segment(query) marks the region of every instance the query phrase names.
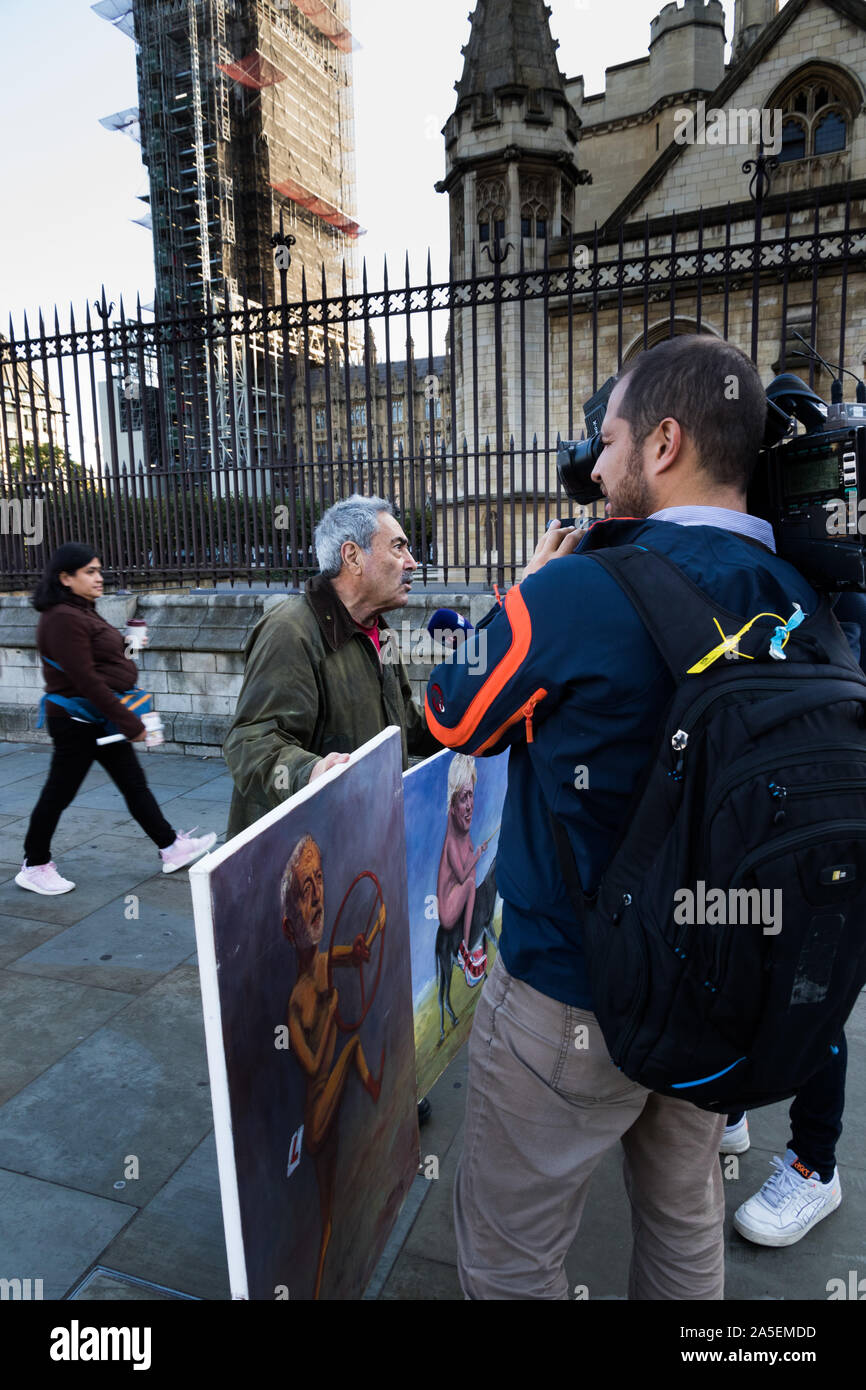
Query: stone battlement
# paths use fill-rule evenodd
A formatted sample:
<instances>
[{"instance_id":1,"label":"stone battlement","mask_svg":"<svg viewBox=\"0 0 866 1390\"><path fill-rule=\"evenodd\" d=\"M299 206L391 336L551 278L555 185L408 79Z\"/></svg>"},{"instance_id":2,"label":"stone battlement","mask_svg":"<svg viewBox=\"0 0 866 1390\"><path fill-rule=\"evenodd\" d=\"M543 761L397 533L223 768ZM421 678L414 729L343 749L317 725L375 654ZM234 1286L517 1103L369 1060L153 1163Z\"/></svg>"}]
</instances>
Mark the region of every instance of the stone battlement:
<instances>
[{"instance_id":1,"label":"stone battlement","mask_svg":"<svg viewBox=\"0 0 866 1390\"><path fill-rule=\"evenodd\" d=\"M673 1L665 5L658 15L651 21L651 32L650 47L669 30L693 24L712 25L721 28L724 33L725 19L723 6L719 0L683 0L682 7Z\"/></svg>"},{"instance_id":2,"label":"stone battlement","mask_svg":"<svg viewBox=\"0 0 866 1390\"><path fill-rule=\"evenodd\" d=\"M582 76L566 82L567 94L588 135L594 126L629 118L644 119L650 108L687 93L712 93L724 77L725 15L720 0L684 0L684 4L668 3L652 21L649 55L606 68L604 91L586 95Z\"/></svg>"}]
</instances>

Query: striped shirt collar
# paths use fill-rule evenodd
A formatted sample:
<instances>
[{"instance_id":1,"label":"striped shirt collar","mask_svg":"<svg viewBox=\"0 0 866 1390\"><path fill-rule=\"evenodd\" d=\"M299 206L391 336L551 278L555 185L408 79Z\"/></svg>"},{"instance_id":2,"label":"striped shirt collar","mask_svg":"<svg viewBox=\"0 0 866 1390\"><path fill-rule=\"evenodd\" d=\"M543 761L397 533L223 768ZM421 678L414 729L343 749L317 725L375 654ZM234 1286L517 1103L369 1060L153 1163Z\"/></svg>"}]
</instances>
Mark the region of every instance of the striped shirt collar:
<instances>
[{"instance_id":1,"label":"striped shirt collar","mask_svg":"<svg viewBox=\"0 0 866 1390\"><path fill-rule=\"evenodd\" d=\"M704 525L742 534L765 545L775 554L776 548L772 527L769 522L753 515L730 509L710 506L689 505L665 508L652 514L648 519L666 521L682 525Z\"/></svg>"}]
</instances>

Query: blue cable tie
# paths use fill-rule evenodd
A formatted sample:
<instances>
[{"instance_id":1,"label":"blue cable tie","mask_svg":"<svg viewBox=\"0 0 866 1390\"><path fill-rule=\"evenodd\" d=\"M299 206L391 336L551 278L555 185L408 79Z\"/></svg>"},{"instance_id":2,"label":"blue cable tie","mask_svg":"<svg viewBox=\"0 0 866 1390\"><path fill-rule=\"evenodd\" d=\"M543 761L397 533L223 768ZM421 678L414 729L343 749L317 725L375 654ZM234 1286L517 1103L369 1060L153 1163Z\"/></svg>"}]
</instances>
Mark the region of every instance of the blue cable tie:
<instances>
[{"instance_id":1,"label":"blue cable tie","mask_svg":"<svg viewBox=\"0 0 866 1390\"><path fill-rule=\"evenodd\" d=\"M797 627L804 621L806 615L799 604L794 603L794 612L789 620L783 625L777 627L770 641L769 649L771 657L778 660L786 660L786 656L782 646L783 640Z\"/></svg>"}]
</instances>

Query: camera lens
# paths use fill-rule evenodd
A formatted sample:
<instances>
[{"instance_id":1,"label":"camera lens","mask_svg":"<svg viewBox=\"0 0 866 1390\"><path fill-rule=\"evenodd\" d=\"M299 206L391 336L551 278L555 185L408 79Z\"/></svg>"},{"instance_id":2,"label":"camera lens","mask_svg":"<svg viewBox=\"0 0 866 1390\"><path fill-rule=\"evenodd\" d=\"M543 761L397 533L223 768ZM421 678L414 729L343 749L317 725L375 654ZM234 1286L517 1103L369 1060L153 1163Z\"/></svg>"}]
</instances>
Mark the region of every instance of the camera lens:
<instances>
[{"instance_id":1,"label":"camera lens","mask_svg":"<svg viewBox=\"0 0 866 1390\"><path fill-rule=\"evenodd\" d=\"M581 505L587 505L600 499L603 495L601 487L592 480L591 474L604 448L600 434L595 434L584 440L561 442L557 458L558 473L564 490L569 498Z\"/></svg>"}]
</instances>

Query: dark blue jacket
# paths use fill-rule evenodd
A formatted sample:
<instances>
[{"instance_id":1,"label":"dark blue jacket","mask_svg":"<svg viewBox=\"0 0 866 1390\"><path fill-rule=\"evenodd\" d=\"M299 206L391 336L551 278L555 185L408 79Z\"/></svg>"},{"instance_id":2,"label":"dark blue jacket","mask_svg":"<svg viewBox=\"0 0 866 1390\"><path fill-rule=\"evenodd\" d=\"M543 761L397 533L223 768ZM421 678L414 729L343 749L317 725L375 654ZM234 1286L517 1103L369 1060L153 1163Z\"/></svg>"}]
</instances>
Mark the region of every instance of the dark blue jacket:
<instances>
[{"instance_id":1,"label":"dark blue jacket","mask_svg":"<svg viewBox=\"0 0 866 1390\"><path fill-rule=\"evenodd\" d=\"M501 952L508 971L548 996L576 1007L592 1008L579 932L558 866L552 838L548 807L567 827L585 892L593 893L615 845L635 784L648 761L675 684L637 614L614 580L585 551L605 545L636 543L665 553L721 607L748 618L767 611L789 619L795 603L813 613L817 597L800 573L759 544L717 527L614 519L593 525L575 555L552 561L515 588L468 639L469 657L437 667L431 675L426 704L428 727L445 746L475 755L493 754L510 745L508 784L497 858L497 883L504 902ZM718 631L707 618L706 652L720 643Z\"/></svg>"}]
</instances>

